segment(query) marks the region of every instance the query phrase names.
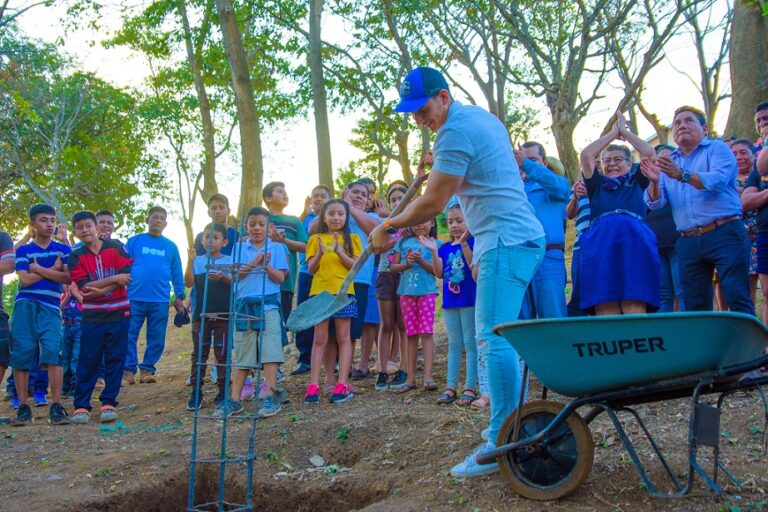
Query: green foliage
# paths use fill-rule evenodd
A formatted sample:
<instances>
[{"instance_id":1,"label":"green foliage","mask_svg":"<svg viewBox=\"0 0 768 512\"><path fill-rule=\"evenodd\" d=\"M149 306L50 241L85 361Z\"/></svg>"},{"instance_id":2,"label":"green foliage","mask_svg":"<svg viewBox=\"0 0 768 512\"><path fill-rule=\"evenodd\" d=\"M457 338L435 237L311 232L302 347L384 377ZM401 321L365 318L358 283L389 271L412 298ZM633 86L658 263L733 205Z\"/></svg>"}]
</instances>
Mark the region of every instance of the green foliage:
<instances>
[{"instance_id":1,"label":"green foliage","mask_svg":"<svg viewBox=\"0 0 768 512\"><path fill-rule=\"evenodd\" d=\"M65 56L52 46L26 39L12 31L6 31L0 38L2 47L10 50L0 62L0 157L4 163L0 171L0 186L5 190L0 200L3 226L10 231L20 231L26 224L24 212L34 202L49 202L59 210L61 221L78 210L108 208L114 211L121 224L141 224L146 201L161 197L166 185L165 178L158 168L157 161L146 151L154 136L152 127L139 116L140 98L134 93L116 88L93 75L75 70Z\"/></svg>"},{"instance_id":2,"label":"green foliage","mask_svg":"<svg viewBox=\"0 0 768 512\"><path fill-rule=\"evenodd\" d=\"M14 305L15 298L18 291L18 279L13 279L3 284L2 290L2 302L4 309L9 316L12 314Z\"/></svg>"}]
</instances>

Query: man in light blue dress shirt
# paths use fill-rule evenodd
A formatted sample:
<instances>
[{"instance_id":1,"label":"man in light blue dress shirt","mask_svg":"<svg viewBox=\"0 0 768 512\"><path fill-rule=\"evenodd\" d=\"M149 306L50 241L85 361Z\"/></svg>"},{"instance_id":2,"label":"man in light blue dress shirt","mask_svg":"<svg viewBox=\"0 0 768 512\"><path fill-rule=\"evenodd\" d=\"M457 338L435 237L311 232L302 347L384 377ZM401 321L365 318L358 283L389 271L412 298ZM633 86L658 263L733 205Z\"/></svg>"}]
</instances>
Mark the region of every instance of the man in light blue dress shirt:
<instances>
[{"instance_id":1,"label":"man in light blue dress shirt","mask_svg":"<svg viewBox=\"0 0 768 512\"><path fill-rule=\"evenodd\" d=\"M497 324L517 320L524 295L544 256L546 242L543 228L527 198L506 128L495 116L478 106L465 106L453 100L444 77L435 69L422 67L409 72L400 89L401 100L395 110L410 113L417 124L437 133L434 148L434 161L428 153L422 162L432 167L425 191L398 215L389 219L371 231L370 238L377 253L386 246L390 234L433 218L440 213L454 194L458 196L469 230L475 238L472 264L477 283L476 324L478 351L486 359L491 401L491 419L488 439L495 440L503 421L518 405L522 383L518 353L504 338L494 333L492 328ZM495 448L491 441L478 447L450 472L457 477L473 477L498 471L498 464L479 465L475 457Z\"/></svg>"},{"instance_id":2,"label":"man in light blue dress shirt","mask_svg":"<svg viewBox=\"0 0 768 512\"><path fill-rule=\"evenodd\" d=\"M708 128L704 114L693 107L685 106L676 109L673 121L673 136L678 148L668 157L659 157L654 161L642 161L641 169L651 182L645 193L646 203L652 211L670 202L677 230L681 233L676 245L679 256L679 272L686 311L712 310L711 287L714 269L718 272L724 294L731 310L754 315L754 306L750 297L748 278L751 246L744 225L740 220L742 208L735 182L737 171L736 161L728 145L721 141L707 139Z\"/></svg>"}]
</instances>

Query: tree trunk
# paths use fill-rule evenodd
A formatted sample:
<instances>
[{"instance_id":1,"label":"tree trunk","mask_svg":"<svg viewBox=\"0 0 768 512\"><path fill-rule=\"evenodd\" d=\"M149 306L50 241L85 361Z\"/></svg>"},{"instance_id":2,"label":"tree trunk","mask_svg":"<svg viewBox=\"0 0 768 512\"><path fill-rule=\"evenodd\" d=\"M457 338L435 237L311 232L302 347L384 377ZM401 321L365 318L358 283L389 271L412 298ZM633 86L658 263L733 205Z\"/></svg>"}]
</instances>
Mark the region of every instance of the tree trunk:
<instances>
[{"instance_id":1,"label":"tree trunk","mask_svg":"<svg viewBox=\"0 0 768 512\"><path fill-rule=\"evenodd\" d=\"M241 193L238 211L238 215L243 215L251 207L261 205L262 199L261 194L263 175L263 165L260 135L259 117L256 110L252 84L245 52L240 35L235 14L231 0L216 0L217 10L230 69L238 116L241 150L242 166Z\"/></svg>"},{"instance_id":2,"label":"tree trunk","mask_svg":"<svg viewBox=\"0 0 768 512\"><path fill-rule=\"evenodd\" d=\"M760 5L748 6L743 1L736 1L734 5L729 58L730 64L732 99L724 137L746 137L754 140L757 135L754 123L754 108L761 101L768 100L768 17L761 16Z\"/></svg>"},{"instance_id":3,"label":"tree trunk","mask_svg":"<svg viewBox=\"0 0 768 512\"><path fill-rule=\"evenodd\" d=\"M319 182L331 188L333 196L333 172L326 90L323 72L323 65L321 31L321 27L323 7L323 0L310 0L309 25L309 59L315 123L319 176Z\"/></svg>"},{"instance_id":4,"label":"tree trunk","mask_svg":"<svg viewBox=\"0 0 768 512\"><path fill-rule=\"evenodd\" d=\"M406 183L410 184L414 178L411 168L411 164L409 158L409 151L408 147L409 131L401 131L395 134L395 143L398 148L398 161L401 167L403 179Z\"/></svg>"},{"instance_id":5,"label":"tree trunk","mask_svg":"<svg viewBox=\"0 0 768 512\"><path fill-rule=\"evenodd\" d=\"M568 93L564 91L560 94L552 93L546 95L547 101L552 117L552 123L551 127L558 152L558 157L563 164L566 176L571 183L575 182L580 176L580 164L578 154L573 143L573 134L577 121L573 119L573 114L574 108L567 100Z\"/></svg>"},{"instance_id":6,"label":"tree trunk","mask_svg":"<svg viewBox=\"0 0 768 512\"><path fill-rule=\"evenodd\" d=\"M212 118L210 101L205 86L202 75L202 42L208 33L210 22L207 9L201 26L198 45L194 45L185 2L181 2L178 8L184 30L185 45L187 56L187 61L193 76L194 84L198 100L203 136L204 160L201 164L203 177L202 198L206 203L210 196L218 192L215 176L216 171L215 130Z\"/></svg>"}]
</instances>

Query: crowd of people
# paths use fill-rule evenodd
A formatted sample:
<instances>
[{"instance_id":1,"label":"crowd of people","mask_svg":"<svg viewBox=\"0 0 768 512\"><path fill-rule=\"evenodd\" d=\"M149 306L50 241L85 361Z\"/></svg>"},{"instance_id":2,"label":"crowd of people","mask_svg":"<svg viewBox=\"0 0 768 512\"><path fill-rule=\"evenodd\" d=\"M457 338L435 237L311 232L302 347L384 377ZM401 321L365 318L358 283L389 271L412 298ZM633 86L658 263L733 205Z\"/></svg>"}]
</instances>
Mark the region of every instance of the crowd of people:
<instances>
[{"instance_id":1,"label":"crowd of people","mask_svg":"<svg viewBox=\"0 0 768 512\"><path fill-rule=\"evenodd\" d=\"M336 199L324 184L314 187L299 218L284 213L290 201L284 183L274 181L263 188L264 205L248 209L241 228L229 225L231 213L227 197L217 193L208 199L210 222L196 238L184 271L176 243L163 236L168 214L161 206L148 210L147 231L121 242L113 238L114 215L108 211L75 213L70 226L79 243L68 239L66 225L57 225L55 208L41 203L29 209L30 234L15 245L6 232L0 232L0 274L16 273L20 283L11 319L0 309L0 382L10 366L7 394L16 413L9 421L14 426L33 422L29 393L37 406L48 405L51 424L88 423L93 392L98 391L100 422L116 420L120 387L156 382L171 307L177 327L191 323L190 410L212 405L217 416L241 414L244 401L258 396L260 418L277 415L288 398L282 380L308 374L303 403L345 403L359 392L356 383L371 378L376 390L402 394L421 387L436 392L434 402L490 410L490 427L481 433L485 441L451 471L457 478L496 472L496 464L478 465L474 457L493 447L501 423L516 406L523 386L521 364L513 346L492 331L496 324L517 319L707 310L714 306L753 315L757 285L768 295L768 151L759 151L768 133L768 102L759 103L754 112L760 140L711 138L703 112L687 105L674 111L672 128L675 145L652 146L633 133L619 111L612 128L581 151L581 178L572 186L539 142L529 141L514 149L503 125L487 111L455 101L442 74L427 67L414 69L405 79L397 112L411 112L416 123L437 133L433 153L424 154L418 170L432 169L423 193L396 215L390 215L406 194L409 185L397 180L382 191L367 177L349 183ZM294 307L323 292L347 294L355 300L308 331L288 333L284 324ZM437 382L434 369L436 309L441 305L448 353L445 382ZM575 219L576 237L571 260L571 293L567 296L566 219ZM347 290L340 290L346 275L370 243L374 249ZM203 392L211 349L215 358L209 375L218 388L210 405ZM289 375L284 375L285 348L292 336L298 353ZM137 339L146 320L146 346L140 363ZM444 212L448 232L438 237L436 216ZM71 417L62 400L73 397ZM233 365L229 384L224 364ZM252 380L259 368L264 379Z\"/></svg>"}]
</instances>

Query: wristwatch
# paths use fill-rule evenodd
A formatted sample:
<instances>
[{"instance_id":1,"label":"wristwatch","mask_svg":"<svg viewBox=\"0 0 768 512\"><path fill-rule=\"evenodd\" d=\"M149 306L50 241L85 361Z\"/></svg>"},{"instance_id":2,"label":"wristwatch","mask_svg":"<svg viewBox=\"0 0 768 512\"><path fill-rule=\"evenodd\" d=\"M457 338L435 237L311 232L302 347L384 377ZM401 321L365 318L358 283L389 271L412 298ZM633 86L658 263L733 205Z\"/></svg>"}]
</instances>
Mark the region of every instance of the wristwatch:
<instances>
[{"instance_id":1,"label":"wristwatch","mask_svg":"<svg viewBox=\"0 0 768 512\"><path fill-rule=\"evenodd\" d=\"M385 230L388 234L393 235L397 233L398 229L391 225L391 221L390 219L386 219L383 224Z\"/></svg>"},{"instance_id":2,"label":"wristwatch","mask_svg":"<svg viewBox=\"0 0 768 512\"><path fill-rule=\"evenodd\" d=\"M685 171L683 171L680 180L682 182L687 183L690 181L691 177L691 172L687 170Z\"/></svg>"}]
</instances>

